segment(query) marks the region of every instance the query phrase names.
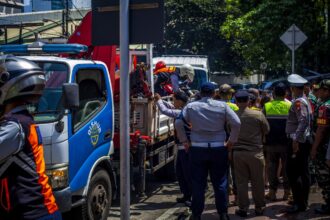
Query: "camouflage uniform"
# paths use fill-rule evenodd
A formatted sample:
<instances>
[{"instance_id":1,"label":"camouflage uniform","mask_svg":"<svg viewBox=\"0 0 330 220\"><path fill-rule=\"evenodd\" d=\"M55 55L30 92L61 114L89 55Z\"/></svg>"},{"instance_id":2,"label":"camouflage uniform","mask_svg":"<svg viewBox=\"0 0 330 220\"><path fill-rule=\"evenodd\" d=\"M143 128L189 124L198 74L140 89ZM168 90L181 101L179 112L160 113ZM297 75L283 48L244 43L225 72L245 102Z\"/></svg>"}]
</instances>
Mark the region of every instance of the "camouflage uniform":
<instances>
[{"instance_id":1,"label":"camouflage uniform","mask_svg":"<svg viewBox=\"0 0 330 220\"><path fill-rule=\"evenodd\" d=\"M327 206L330 206L330 170L326 163L326 157L329 140L329 132L326 133L327 137L324 138L321 144L318 148L317 151L315 164L316 168L316 176L318 184L322 189L322 194ZM330 125L330 99L320 105L318 109L317 122L317 126L327 126L327 131L329 131Z\"/></svg>"}]
</instances>

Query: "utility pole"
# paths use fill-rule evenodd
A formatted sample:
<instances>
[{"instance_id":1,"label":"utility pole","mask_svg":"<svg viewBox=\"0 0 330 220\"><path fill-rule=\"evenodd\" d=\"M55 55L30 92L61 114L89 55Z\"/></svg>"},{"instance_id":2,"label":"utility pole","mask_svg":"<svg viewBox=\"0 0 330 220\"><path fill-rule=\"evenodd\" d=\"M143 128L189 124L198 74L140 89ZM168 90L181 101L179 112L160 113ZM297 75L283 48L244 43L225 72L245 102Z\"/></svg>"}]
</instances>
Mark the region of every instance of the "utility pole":
<instances>
[{"instance_id":1,"label":"utility pole","mask_svg":"<svg viewBox=\"0 0 330 220\"><path fill-rule=\"evenodd\" d=\"M63 36L64 36L68 37L69 35L68 31L69 27L68 29L69 17L69 1L67 0L62 0L63 5L62 22L62 32Z\"/></svg>"},{"instance_id":2,"label":"utility pole","mask_svg":"<svg viewBox=\"0 0 330 220\"><path fill-rule=\"evenodd\" d=\"M119 14L120 22L120 70L121 74L120 79L120 147L121 145L120 152L120 198L121 216L121 220L129 220L130 218L130 154L129 156L130 148L129 123L130 114L129 109L129 0L121 0L119 4L120 4L120 10Z\"/></svg>"}]
</instances>

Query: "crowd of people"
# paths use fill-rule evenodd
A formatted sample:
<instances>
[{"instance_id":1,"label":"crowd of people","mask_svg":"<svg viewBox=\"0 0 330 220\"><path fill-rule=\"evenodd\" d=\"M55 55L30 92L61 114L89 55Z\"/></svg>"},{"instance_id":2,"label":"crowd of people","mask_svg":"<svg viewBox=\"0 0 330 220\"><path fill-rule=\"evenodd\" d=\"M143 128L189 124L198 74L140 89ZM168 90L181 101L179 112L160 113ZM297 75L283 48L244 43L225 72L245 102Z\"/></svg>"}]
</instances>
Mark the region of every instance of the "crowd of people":
<instances>
[{"instance_id":1,"label":"crowd of people","mask_svg":"<svg viewBox=\"0 0 330 220\"><path fill-rule=\"evenodd\" d=\"M277 192L279 185L279 177L282 177L284 192L283 200L287 200L292 205L285 211L289 214L305 211L308 207L308 199L311 183L319 184L325 203L314 211L320 214L330 215L330 131L330 79L325 79L320 82L313 84L297 74L292 74L287 78L290 88L279 82L270 93L261 93L256 89L235 91L227 84L219 85L209 82L202 84L199 93L189 97L190 93L180 90L179 81L191 82L194 78L194 69L189 65L184 65L179 68L160 66L156 75L155 87L156 91L164 90L165 95L173 93L173 104L164 101L157 92L154 96L155 102L161 112L175 119L176 141L178 149L176 169L179 185L183 195L176 200L192 208L191 220L200 219L204 208L204 195L209 175L213 186L216 207L221 220L230 219L227 213L230 190L235 196L233 203L239 206L235 213L243 218L249 215L249 183L251 183L252 195L254 202L256 215L262 215L266 206L266 199L273 201L277 199ZM0 187L0 219L62 219L45 171L45 163L40 132L27 108L29 104L37 103L45 85L45 75L37 65L23 58L13 57L0 57L3 62L0 66L0 108L2 116L0 120ZM134 85L136 93L142 93L149 89L147 84ZM143 76L144 69L142 65L136 72L136 76L141 82L145 80ZM269 191L265 196L265 187L269 184Z\"/></svg>"},{"instance_id":2,"label":"crowd of people","mask_svg":"<svg viewBox=\"0 0 330 220\"><path fill-rule=\"evenodd\" d=\"M250 182L255 208L255 215L263 215L267 200L272 201L277 200L277 191L281 181L284 191L283 200L287 200L290 205L286 211L288 215L304 211L308 208L308 200L311 184L318 184L322 191L325 204L314 210L317 214L330 214L330 176L329 172L330 160L329 140L330 134L330 80L326 79L316 83L311 83L299 75L291 74L288 78L289 87L282 83L276 84L270 92L265 92L252 88L247 90L235 91L227 84L219 85L209 82L203 84L199 93L190 98L185 92L178 90L173 94L174 106L161 99L160 95L156 94L155 99L160 111L169 116L175 118L176 140L178 148L177 168L178 180L183 197L177 198L177 202L184 203L191 208L192 214L191 219L200 219L204 208L204 196L208 175L213 185L216 207L221 219L229 219L227 208L229 202L237 206L236 215L243 217L248 217L249 201L248 191ZM234 201L229 201L228 193L233 193L235 197ZM270 190L265 194L267 186Z\"/></svg>"}]
</instances>

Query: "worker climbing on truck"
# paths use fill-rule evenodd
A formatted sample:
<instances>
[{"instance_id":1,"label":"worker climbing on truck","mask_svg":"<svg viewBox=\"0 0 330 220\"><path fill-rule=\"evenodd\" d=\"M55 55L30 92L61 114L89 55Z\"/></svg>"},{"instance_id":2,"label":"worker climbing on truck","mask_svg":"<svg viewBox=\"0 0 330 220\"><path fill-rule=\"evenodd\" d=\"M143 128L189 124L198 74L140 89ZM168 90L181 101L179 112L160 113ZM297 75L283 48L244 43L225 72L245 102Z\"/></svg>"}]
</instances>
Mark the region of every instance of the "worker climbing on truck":
<instances>
[{"instance_id":1,"label":"worker climbing on truck","mask_svg":"<svg viewBox=\"0 0 330 220\"><path fill-rule=\"evenodd\" d=\"M192 66L188 64L185 64L179 67L169 66L168 68L166 65L163 61L159 61L156 65L156 66L154 70L154 74L156 77L154 87L155 93L157 93L163 96L169 95L179 91L180 87L179 85L179 81L184 82L189 81L187 82L192 82L194 79L195 74Z\"/></svg>"}]
</instances>

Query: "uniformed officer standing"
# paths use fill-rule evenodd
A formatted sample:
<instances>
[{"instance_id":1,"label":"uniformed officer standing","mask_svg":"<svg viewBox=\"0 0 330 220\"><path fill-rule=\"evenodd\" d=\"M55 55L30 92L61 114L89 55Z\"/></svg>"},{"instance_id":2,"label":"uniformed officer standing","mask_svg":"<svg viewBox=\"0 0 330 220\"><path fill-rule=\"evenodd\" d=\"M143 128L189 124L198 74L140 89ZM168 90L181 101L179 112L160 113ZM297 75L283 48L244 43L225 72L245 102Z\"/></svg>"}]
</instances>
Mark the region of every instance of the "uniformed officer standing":
<instances>
[{"instance_id":1,"label":"uniformed officer standing","mask_svg":"<svg viewBox=\"0 0 330 220\"><path fill-rule=\"evenodd\" d=\"M317 124L317 128L313 145L311 153L311 158L316 159L315 163L316 167L316 177L318 184L322 189L322 193L326 204L322 205L321 207L316 209L315 212L319 214L330 214L330 170L326 162L326 156L330 134L330 79L326 79L328 80L323 80L320 84L320 92L319 92L321 103L317 110L317 118L316 122Z\"/></svg>"},{"instance_id":2,"label":"uniformed officer standing","mask_svg":"<svg viewBox=\"0 0 330 220\"><path fill-rule=\"evenodd\" d=\"M236 210L235 214L246 218L250 203L248 193L248 185L251 181L252 196L255 203L255 215L262 215L265 207L264 188L264 170L265 164L263 152L263 141L264 137L269 131L269 125L264 115L261 111L253 110L249 108L249 93L245 91L238 91L235 96L238 107L239 105L239 110L237 113L241 121L240 131L237 142L233 145L233 155L235 175L235 178L237 182L238 202L239 209Z\"/></svg>"},{"instance_id":3,"label":"uniformed officer standing","mask_svg":"<svg viewBox=\"0 0 330 220\"><path fill-rule=\"evenodd\" d=\"M312 115L311 112L311 107L303 91L305 82L307 84L307 80L296 74L291 74L288 78L294 99L290 109L286 125L286 132L292 142L292 147L289 147L289 150L287 166L287 172L293 195L293 205L286 211L289 213L294 213L306 210L308 205L308 199L310 187L309 164L309 158L311 146L309 139L311 131L310 127Z\"/></svg>"},{"instance_id":4,"label":"uniformed officer standing","mask_svg":"<svg viewBox=\"0 0 330 220\"><path fill-rule=\"evenodd\" d=\"M218 100L226 102L226 103L233 111L237 112L239 109L239 108L236 104L231 102L231 100L235 91L229 84L222 84L219 88L218 94L216 94L215 99ZM232 205L237 205L237 190L235 178L234 167L234 161L232 160L230 161L229 176L229 185L228 190L234 194L234 199L231 204ZM230 128L228 126L227 131L228 132L229 132ZM230 154L232 153L230 152L229 152Z\"/></svg>"},{"instance_id":5,"label":"uniformed officer standing","mask_svg":"<svg viewBox=\"0 0 330 220\"><path fill-rule=\"evenodd\" d=\"M186 146L189 150L191 167L192 183L192 219L200 219L204 208L204 195L207 182L207 178L209 171L215 194L215 201L217 210L221 220L228 219L227 210L227 184L228 162L228 152L237 139L240 127L240 120L234 111L224 102L218 101L213 99L215 91L214 85L208 82L201 85L201 93L202 99L188 104L183 110L183 119L191 124L191 142L189 142L187 136L184 141ZM225 124L227 123L230 125L231 131L228 141L226 142ZM176 128L183 130L185 129L181 126Z\"/></svg>"},{"instance_id":6,"label":"uniformed officer standing","mask_svg":"<svg viewBox=\"0 0 330 220\"><path fill-rule=\"evenodd\" d=\"M190 132L190 126L185 122L180 119L178 123L183 122L182 126L184 126L185 130L183 135L178 131L176 132L175 139L176 144L178 149L176 163L176 172L177 178L179 185L181 193L182 191L183 196L176 199L178 203L184 203L188 206L192 205L191 204L191 180L189 164L189 155L186 151L181 141L181 136L184 135L185 138L187 135L189 140ZM161 99L160 95L157 92L154 97L154 98L159 109L164 115L177 119L183 117L181 116L182 108L185 106L189 99L185 92L179 91L173 94L173 106L172 104ZM175 120L175 128L177 127L177 120Z\"/></svg>"},{"instance_id":7,"label":"uniformed officer standing","mask_svg":"<svg viewBox=\"0 0 330 220\"><path fill-rule=\"evenodd\" d=\"M263 111L270 125L270 133L267 135L266 140L265 150L267 151L268 158L268 166L269 186L270 190L265 197L271 201L276 201L276 194L278 187L278 179L277 175L280 162L281 162L283 168L283 181L284 193L283 200L287 200L290 193L290 189L287 174L285 169L287 161L288 153L288 142L285 131L286 122L291 104L291 102L284 101L284 97L286 92L286 86L282 83L278 83L274 88L273 92L274 100L269 102L265 104Z\"/></svg>"}]
</instances>

